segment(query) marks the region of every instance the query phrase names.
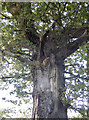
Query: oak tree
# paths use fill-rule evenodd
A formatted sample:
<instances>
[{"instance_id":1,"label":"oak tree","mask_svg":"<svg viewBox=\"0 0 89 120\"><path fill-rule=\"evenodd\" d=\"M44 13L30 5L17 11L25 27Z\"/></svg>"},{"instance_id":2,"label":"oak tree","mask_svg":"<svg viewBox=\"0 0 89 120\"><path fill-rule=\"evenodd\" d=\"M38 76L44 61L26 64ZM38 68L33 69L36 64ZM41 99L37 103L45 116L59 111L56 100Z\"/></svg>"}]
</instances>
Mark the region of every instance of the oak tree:
<instances>
[{"instance_id":1,"label":"oak tree","mask_svg":"<svg viewBox=\"0 0 89 120\"><path fill-rule=\"evenodd\" d=\"M79 71L79 68L78 71L71 62L71 60L70 55L71 55L75 52L76 57L78 55L77 54L82 52L80 51L85 50L79 47L81 46L86 46L89 39L89 20L88 3L82 2L76 2L72 3L68 2L47 2L49 3L43 2L39 2L35 3L29 2L24 3L14 2L8 3L10 2L4 3L6 2L2 3L2 13L0 13L0 15L2 18L2 33L3 31L2 40L2 48L1 50L3 55L6 56L10 58L14 58L15 61L19 61L22 63L24 63L30 67L30 72L32 76L33 88L33 118L67 118L67 110L69 107L73 108L72 103L74 98L72 96L72 101L71 99L66 97L67 84L71 84L70 90L78 90L77 85L77 84L80 85L80 89L83 89L80 84L78 84L79 81L78 77L82 79L82 77L78 75L80 74L74 75L70 72L74 72L74 73ZM70 74L69 81L70 79L70 83L66 82L66 80L64 76L65 72ZM72 68L68 72L67 68L68 66L72 66ZM75 60L75 66L77 65L81 66ZM71 64L66 65L69 60ZM72 82L75 81L74 85L73 86ZM78 80L77 83L76 83L76 78ZM6 20L6 22L3 21ZM5 56L4 59L5 61ZM84 86L83 82L82 83Z\"/></svg>"}]
</instances>

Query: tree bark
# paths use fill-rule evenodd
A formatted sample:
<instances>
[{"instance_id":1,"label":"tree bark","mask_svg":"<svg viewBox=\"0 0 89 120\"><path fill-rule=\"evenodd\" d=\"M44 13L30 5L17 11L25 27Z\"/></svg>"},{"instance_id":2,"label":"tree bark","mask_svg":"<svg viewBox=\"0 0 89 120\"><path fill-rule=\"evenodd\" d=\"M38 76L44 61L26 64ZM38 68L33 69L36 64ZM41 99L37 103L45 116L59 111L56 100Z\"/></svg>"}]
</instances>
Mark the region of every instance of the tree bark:
<instances>
[{"instance_id":1,"label":"tree bark","mask_svg":"<svg viewBox=\"0 0 89 120\"><path fill-rule=\"evenodd\" d=\"M43 66L43 68L40 67L40 68L34 71L33 76L34 87L33 96L33 116L34 120L36 118L67 118L67 107L63 105L63 103L61 99L64 95L62 94L63 92L63 88L65 87L64 72L64 65L63 60L57 61L59 60L55 59L54 62L48 62L50 63L46 66Z\"/></svg>"},{"instance_id":2,"label":"tree bark","mask_svg":"<svg viewBox=\"0 0 89 120\"><path fill-rule=\"evenodd\" d=\"M67 43L66 39L65 38L67 37L62 37L62 38L54 32L49 34L43 48L46 57L40 62L40 66L39 68L34 70L33 75L33 82L34 86L33 91L33 118L67 118L67 111L68 105L66 101L65 94L65 86L64 71L65 67L64 66L64 62L65 58L66 58L78 49L78 47L82 45L83 42L86 42L87 38L86 33L87 35L87 31L85 31L77 40L70 43ZM59 43L59 44L55 41L57 40ZM39 57L42 58L42 56Z\"/></svg>"}]
</instances>

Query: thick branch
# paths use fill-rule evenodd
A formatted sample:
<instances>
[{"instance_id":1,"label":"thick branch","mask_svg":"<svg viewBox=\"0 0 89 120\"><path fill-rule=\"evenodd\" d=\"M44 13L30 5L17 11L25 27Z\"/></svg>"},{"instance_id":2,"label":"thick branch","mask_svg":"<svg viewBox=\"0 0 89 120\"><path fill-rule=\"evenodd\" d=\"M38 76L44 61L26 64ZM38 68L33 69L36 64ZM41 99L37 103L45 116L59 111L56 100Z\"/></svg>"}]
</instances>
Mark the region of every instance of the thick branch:
<instances>
[{"instance_id":1,"label":"thick branch","mask_svg":"<svg viewBox=\"0 0 89 120\"><path fill-rule=\"evenodd\" d=\"M78 38L83 34L86 29L89 29L89 27L86 27L87 25L83 26L81 28L73 27L72 26L64 28L64 34L69 36L69 38Z\"/></svg>"},{"instance_id":2,"label":"thick branch","mask_svg":"<svg viewBox=\"0 0 89 120\"><path fill-rule=\"evenodd\" d=\"M55 48L52 52L57 55L58 55L63 59L67 58L67 57L77 50L79 47L79 46L83 45L83 43L88 41L89 36L87 30L87 28L86 27L83 27L79 28L65 28L63 31L63 33L61 33L61 38L62 36L61 40L62 38L62 43L61 43L59 38L59 46L55 47ZM74 38L78 39L72 42L67 41L69 40L72 39L70 38ZM64 40L64 44L63 42Z\"/></svg>"},{"instance_id":3,"label":"thick branch","mask_svg":"<svg viewBox=\"0 0 89 120\"><path fill-rule=\"evenodd\" d=\"M84 30L86 31L82 34L84 35L81 35L78 39L73 42L70 43L66 45L67 51L66 49L66 54L65 58L66 58L73 53L80 47L78 46L81 46L85 43L83 42L87 42L89 38L89 35L87 35L87 30Z\"/></svg>"}]
</instances>

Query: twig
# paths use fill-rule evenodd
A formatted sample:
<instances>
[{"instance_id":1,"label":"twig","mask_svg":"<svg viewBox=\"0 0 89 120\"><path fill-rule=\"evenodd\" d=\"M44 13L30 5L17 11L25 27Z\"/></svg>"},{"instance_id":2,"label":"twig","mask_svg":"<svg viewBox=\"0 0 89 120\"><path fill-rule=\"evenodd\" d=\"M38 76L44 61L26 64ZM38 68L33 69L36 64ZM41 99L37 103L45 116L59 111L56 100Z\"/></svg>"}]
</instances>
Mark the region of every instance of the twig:
<instances>
[{"instance_id":1,"label":"twig","mask_svg":"<svg viewBox=\"0 0 89 120\"><path fill-rule=\"evenodd\" d=\"M7 19L11 19L11 18L1 13L0 14L1 15Z\"/></svg>"}]
</instances>

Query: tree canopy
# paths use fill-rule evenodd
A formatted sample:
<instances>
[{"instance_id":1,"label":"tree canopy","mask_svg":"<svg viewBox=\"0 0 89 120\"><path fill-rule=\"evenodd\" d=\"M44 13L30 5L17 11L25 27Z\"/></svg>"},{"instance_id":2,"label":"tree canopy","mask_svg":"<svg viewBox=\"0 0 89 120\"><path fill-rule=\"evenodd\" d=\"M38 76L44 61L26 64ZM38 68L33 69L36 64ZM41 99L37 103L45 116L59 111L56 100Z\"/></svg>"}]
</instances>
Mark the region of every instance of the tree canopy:
<instances>
[{"instance_id":1,"label":"tree canopy","mask_svg":"<svg viewBox=\"0 0 89 120\"><path fill-rule=\"evenodd\" d=\"M27 93L27 87L29 90L29 87L32 83L32 79L31 70L32 70L39 65L39 61L37 60L37 56L39 49L39 47L41 36L49 33L50 37L50 33L57 34L58 34L61 39L61 42L57 37L57 40L53 42L55 43L57 47L52 51L56 54L57 52L61 50L65 47L67 48L67 53L65 50L66 58L64 54L60 55L65 61L65 68L66 90L66 99L65 101L63 97L64 105L66 101L67 102L71 104L70 108L78 111L84 116L86 116L87 108L88 108L87 104L88 94L88 81L89 79L87 73L88 73L87 66L87 62L88 54L87 47L89 50L89 46L87 42L89 41L89 9L88 7L89 3L87 2L72 2L74 3L66 2L36 2L38 3L24 2L26 3L18 2L3 2L2 5L2 10L0 13L2 33L1 35L2 37L2 43L0 49L2 53L2 67L3 69L1 74L0 77L3 81L10 84L13 83L16 88L14 92L12 93L16 92L18 96L23 97L28 96L29 98L30 90ZM6 67L10 66L11 70L11 71ZM63 47L59 47L62 45L63 43ZM69 48L72 49L68 51ZM47 55L50 54L49 52ZM73 45L74 47L71 46Z\"/></svg>"}]
</instances>

